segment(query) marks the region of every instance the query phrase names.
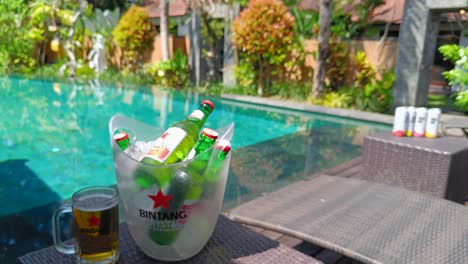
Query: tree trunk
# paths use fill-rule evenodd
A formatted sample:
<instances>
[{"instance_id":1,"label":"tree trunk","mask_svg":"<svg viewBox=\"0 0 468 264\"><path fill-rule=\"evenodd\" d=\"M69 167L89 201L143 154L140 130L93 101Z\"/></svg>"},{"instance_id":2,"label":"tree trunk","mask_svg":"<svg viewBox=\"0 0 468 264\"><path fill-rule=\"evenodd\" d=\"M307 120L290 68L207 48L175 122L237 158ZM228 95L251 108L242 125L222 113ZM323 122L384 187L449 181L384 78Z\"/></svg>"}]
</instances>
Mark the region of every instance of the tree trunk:
<instances>
[{"instance_id":1,"label":"tree trunk","mask_svg":"<svg viewBox=\"0 0 468 264\"><path fill-rule=\"evenodd\" d=\"M259 65L259 70L257 84L257 95L259 96L263 96L263 85L264 69L262 60L260 60Z\"/></svg>"},{"instance_id":2,"label":"tree trunk","mask_svg":"<svg viewBox=\"0 0 468 264\"><path fill-rule=\"evenodd\" d=\"M320 0L319 28L318 41L318 45L317 62L316 67L314 71L314 75L312 91L312 97L321 97L324 90L326 73L326 61L329 56L330 51L329 38L330 40L331 30L330 32L331 22L332 0Z\"/></svg>"},{"instance_id":3,"label":"tree trunk","mask_svg":"<svg viewBox=\"0 0 468 264\"><path fill-rule=\"evenodd\" d=\"M160 34L161 40L162 56L164 61L169 60L169 46L168 25L168 21L169 5L168 0L161 0L160 3Z\"/></svg>"}]
</instances>

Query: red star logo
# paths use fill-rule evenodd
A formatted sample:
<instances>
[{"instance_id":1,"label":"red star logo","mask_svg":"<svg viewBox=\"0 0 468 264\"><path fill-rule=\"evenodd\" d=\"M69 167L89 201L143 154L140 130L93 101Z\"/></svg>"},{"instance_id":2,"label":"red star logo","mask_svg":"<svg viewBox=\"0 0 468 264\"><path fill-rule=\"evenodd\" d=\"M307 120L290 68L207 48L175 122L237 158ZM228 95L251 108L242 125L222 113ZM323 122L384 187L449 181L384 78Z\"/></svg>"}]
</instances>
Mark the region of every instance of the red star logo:
<instances>
[{"instance_id":1,"label":"red star logo","mask_svg":"<svg viewBox=\"0 0 468 264\"><path fill-rule=\"evenodd\" d=\"M168 210L169 210L169 204L167 203L173 199L173 195L167 195L166 197L160 189L156 195L148 195L148 197L154 201L153 209L155 209L161 206L162 207Z\"/></svg>"},{"instance_id":2,"label":"red star logo","mask_svg":"<svg viewBox=\"0 0 468 264\"><path fill-rule=\"evenodd\" d=\"M89 217L88 220L88 224L91 226L98 226L100 223L100 218L97 217L93 215L94 216Z\"/></svg>"}]
</instances>

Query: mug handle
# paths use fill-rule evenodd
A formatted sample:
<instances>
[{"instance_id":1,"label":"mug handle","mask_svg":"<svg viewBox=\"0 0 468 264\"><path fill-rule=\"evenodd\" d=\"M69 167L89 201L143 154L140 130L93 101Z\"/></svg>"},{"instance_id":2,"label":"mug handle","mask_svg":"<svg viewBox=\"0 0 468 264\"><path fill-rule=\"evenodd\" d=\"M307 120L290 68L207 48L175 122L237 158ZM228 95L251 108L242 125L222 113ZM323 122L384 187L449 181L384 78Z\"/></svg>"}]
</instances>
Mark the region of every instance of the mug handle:
<instances>
[{"instance_id":1,"label":"mug handle","mask_svg":"<svg viewBox=\"0 0 468 264\"><path fill-rule=\"evenodd\" d=\"M63 242L61 238L61 233L59 221L60 220L60 216L65 213L72 213L72 208L70 204L65 204L61 206L54 212L52 219L52 226L53 240L55 247L58 251L63 253L66 254L75 254L75 250L74 245L68 245Z\"/></svg>"}]
</instances>

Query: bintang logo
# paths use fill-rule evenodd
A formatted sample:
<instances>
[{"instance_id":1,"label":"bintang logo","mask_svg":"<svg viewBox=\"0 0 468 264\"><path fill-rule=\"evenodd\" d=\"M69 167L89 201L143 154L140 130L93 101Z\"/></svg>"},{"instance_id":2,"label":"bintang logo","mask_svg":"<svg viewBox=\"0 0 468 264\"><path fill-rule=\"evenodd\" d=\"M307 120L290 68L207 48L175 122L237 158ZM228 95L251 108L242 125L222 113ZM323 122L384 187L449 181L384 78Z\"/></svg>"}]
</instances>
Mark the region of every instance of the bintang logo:
<instances>
[{"instance_id":1,"label":"bintang logo","mask_svg":"<svg viewBox=\"0 0 468 264\"><path fill-rule=\"evenodd\" d=\"M162 207L166 209L167 210L169 210L169 202L174 198L173 195L169 195L165 196L163 192L160 189L156 195L148 195L148 197L154 201L153 209L157 209L158 207Z\"/></svg>"},{"instance_id":2,"label":"bintang logo","mask_svg":"<svg viewBox=\"0 0 468 264\"><path fill-rule=\"evenodd\" d=\"M91 226L99 226L100 222L100 218L97 217L93 215L92 216L88 218L88 224Z\"/></svg>"},{"instance_id":3,"label":"bintang logo","mask_svg":"<svg viewBox=\"0 0 468 264\"><path fill-rule=\"evenodd\" d=\"M178 210L179 208L173 211L170 210L174 208L170 208L169 203L174 197L174 195L166 195L160 190L154 195L147 195L154 202L153 209L160 209L156 211L152 211L141 209L139 209L139 215L144 218L162 221L169 221L174 220L183 219L187 217L187 212L184 210Z\"/></svg>"},{"instance_id":4,"label":"bintang logo","mask_svg":"<svg viewBox=\"0 0 468 264\"><path fill-rule=\"evenodd\" d=\"M87 219L89 227L85 228L80 228L80 231L86 233L98 233L99 231L100 222L100 218L99 218L94 215L92 215Z\"/></svg>"}]
</instances>

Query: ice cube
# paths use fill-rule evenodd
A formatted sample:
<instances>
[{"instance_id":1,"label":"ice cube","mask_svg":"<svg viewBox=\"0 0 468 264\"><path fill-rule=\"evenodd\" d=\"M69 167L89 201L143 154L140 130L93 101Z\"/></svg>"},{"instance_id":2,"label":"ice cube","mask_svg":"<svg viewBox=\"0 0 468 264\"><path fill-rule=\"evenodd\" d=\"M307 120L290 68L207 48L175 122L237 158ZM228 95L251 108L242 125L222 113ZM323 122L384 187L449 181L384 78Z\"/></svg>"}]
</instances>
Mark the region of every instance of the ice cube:
<instances>
[{"instance_id":1,"label":"ice cube","mask_svg":"<svg viewBox=\"0 0 468 264\"><path fill-rule=\"evenodd\" d=\"M142 148L135 144L131 145L124 151L128 156L129 156L135 160L138 161L140 161L142 158L147 152L144 152Z\"/></svg>"}]
</instances>

